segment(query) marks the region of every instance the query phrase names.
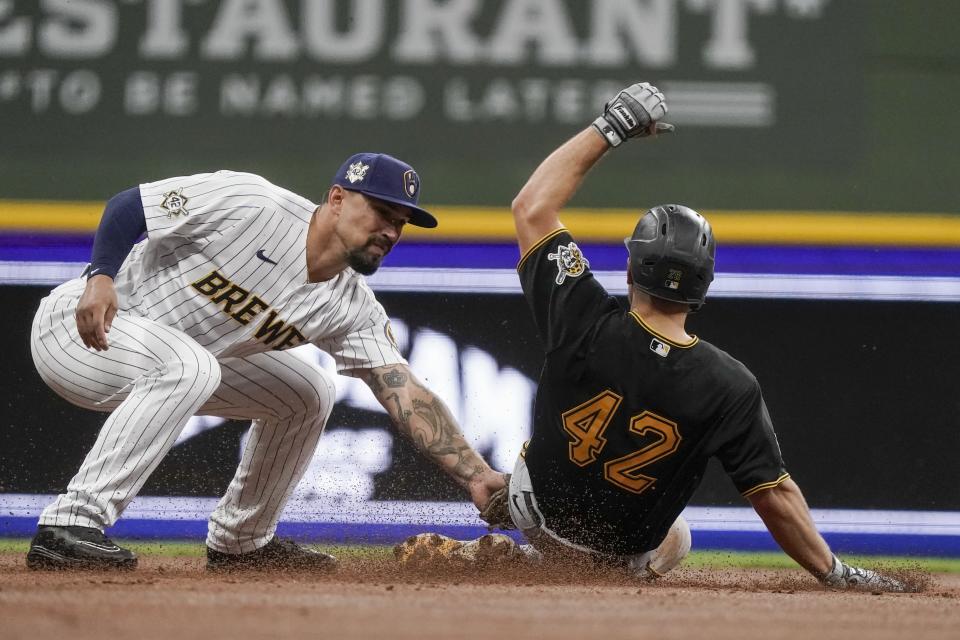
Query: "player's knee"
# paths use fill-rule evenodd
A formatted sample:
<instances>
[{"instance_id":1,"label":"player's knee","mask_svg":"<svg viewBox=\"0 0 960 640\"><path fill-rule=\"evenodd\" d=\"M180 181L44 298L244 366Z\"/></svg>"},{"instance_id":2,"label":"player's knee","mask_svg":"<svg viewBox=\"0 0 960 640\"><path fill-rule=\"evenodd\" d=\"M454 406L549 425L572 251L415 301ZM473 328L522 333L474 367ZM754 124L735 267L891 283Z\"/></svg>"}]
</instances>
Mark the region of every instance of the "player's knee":
<instances>
[{"instance_id":1,"label":"player's knee","mask_svg":"<svg viewBox=\"0 0 960 640\"><path fill-rule=\"evenodd\" d=\"M199 359L196 375L197 382L205 382L207 386L215 390L220 385L222 377L222 370L219 362L214 355L204 350L204 357Z\"/></svg>"},{"instance_id":2,"label":"player's knee","mask_svg":"<svg viewBox=\"0 0 960 640\"><path fill-rule=\"evenodd\" d=\"M180 376L189 383L190 391L203 395L210 395L219 387L222 375L221 367L214 355L204 350L197 350L193 353L196 357L182 360L170 365L171 372Z\"/></svg>"},{"instance_id":3,"label":"player's knee","mask_svg":"<svg viewBox=\"0 0 960 640\"><path fill-rule=\"evenodd\" d=\"M303 402L303 410L307 417L313 418L315 422L324 425L331 414L336 396L336 387L330 376L322 370L318 370L309 379L299 391Z\"/></svg>"},{"instance_id":4,"label":"player's knee","mask_svg":"<svg viewBox=\"0 0 960 640\"><path fill-rule=\"evenodd\" d=\"M336 398L336 387L334 382L330 376L323 372L317 389L320 405L318 415L324 425L331 414Z\"/></svg>"}]
</instances>

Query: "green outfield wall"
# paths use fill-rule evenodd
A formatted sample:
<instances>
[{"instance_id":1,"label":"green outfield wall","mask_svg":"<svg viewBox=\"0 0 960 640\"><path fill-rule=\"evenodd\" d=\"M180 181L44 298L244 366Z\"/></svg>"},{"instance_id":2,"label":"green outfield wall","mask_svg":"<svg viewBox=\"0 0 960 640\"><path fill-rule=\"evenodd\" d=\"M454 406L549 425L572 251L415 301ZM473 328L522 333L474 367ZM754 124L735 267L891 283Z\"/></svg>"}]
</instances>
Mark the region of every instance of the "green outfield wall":
<instances>
[{"instance_id":1,"label":"green outfield wall","mask_svg":"<svg viewBox=\"0 0 960 640\"><path fill-rule=\"evenodd\" d=\"M0 5L0 200L100 200L133 183L219 168L255 171L307 196L318 196L341 160L356 150L382 150L408 159L423 175L423 200L438 204L504 207L545 153L590 121L615 88L639 80L651 80L666 92L679 133L647 144L630 144L597 171L574 203L579 207L629 207L679 200L703 209L958 213L960 208L957 143L960 138L960 57L953 26L960 22L960 4L951 0L493 0L40 0L1 0Z\"/></svg>"}]
</instances>

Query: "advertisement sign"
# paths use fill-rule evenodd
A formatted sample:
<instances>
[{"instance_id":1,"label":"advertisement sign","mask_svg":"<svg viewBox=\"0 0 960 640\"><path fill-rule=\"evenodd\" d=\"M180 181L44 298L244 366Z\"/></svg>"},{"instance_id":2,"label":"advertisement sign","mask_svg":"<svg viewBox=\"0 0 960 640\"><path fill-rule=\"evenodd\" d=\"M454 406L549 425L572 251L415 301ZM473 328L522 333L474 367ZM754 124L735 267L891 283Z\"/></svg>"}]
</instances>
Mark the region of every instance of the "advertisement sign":
<instances>
[{"instance_id":1,"label":"advertisement sign","mask_svg":"<svg viewBox=\"0 0 960 640\"><path fill-rule=\"evenodd\" d=\"M300 189L331 173L343 158L361 148L376 148L415 159L434 199L477 202L493 191L500 202L499 171L530 167L568 132L588 124L617 89L634 82L651 79L669 96L670 120L689 133L660 148L660 162L688 168L716 163L741 170L771 166L847 166L860 148L861 58L853 24L862 21L863 4L830 0L399 0L44 0L37 2L0 1L0 133L6 153L18 160L0 181L0 194L65 190L74 196L104 197L118 189L117 180L155 178L219 166L268 170ZM829 119L829 132L818 124Z\"/></svg>"}]
</instances>

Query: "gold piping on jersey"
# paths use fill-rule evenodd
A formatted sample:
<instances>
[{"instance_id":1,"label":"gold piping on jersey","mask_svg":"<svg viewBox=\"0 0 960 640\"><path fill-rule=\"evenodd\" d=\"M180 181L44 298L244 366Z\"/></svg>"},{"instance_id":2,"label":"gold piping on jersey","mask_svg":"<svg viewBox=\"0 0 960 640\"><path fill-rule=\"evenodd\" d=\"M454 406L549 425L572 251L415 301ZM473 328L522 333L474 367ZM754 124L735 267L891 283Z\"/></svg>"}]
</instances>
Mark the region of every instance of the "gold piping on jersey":
<instances>
[{"instance_id":1,"label":"gold piping on jersey","mask_svg":"<svg viewBox=\"0 0 960 640\"><path fill-rule=\"evenodd\" d=\"M516 270L519 271L529 256L544 244L557 235L569 231L564 227L560 228L550 232L535 243L524 253L517 265Z\"/></svg>"},{"instance_id":2,"label":"gold piping on jersey","mask_svg":"<svg viewBox=\"0 0 960 640\"><path fill-rule=\"evenodd\" d=\"M740 494L744 497L748 497L760 491L775 488L790 478L790 473L785 473L774 481L760 484Z\"/></svg>"},{"instance_id":3,"label":"gold piping on jersey","mask_svg":"<svg viewBox=\"0 0 960 640\"><path fill-rule=\"evenodd\" d=\"M678 343L667 338L648 325L636 312L631 310L629 313L643 328L660 340L671 346L681 348L690 348L694 346L699 342L699 338L694 335L688 343Z\"/></svg>"}]
</instances>

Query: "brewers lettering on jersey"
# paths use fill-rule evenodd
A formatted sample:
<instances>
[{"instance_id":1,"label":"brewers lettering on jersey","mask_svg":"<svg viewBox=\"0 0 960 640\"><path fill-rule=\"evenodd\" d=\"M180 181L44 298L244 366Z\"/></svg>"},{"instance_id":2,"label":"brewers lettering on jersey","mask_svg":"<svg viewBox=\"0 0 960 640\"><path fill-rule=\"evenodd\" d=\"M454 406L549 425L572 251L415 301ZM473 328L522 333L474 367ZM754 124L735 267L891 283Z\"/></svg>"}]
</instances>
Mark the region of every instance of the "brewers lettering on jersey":
<instances>
[{"instance_id":1,"label":"brewers lettering on jersey","mask_svg":"<svg viewBox=\"0 0 960 640\"><path fill-rule=\"evenodd\" d=\"M437 226L433 216L418 206L420 179L411 166L385 154L361 153L345 161L319 205L252 174L227 171L172 178L141 185L110 199L95 240L93 261L86 275L55 288L41 303L34 320L31 345L38 373L57 394L82 407L110 413L93 447L63 494L44 510L26 561L31 568L135 567L136 557L104 536L171 447L188 419L195 414L253 420L238 470L209 521L207 568L334 567L334 558L276 537L277 518L308 465L334 403L335 387L328 373L288 349L310 342L332 355L340 372L362 378L386 408L398 430L463 486L479 507L505 482L466 443L444 403L415 378L392 338L387 315L365 282L399 238L404 225Z\"/></svg>"}]
</instances>

